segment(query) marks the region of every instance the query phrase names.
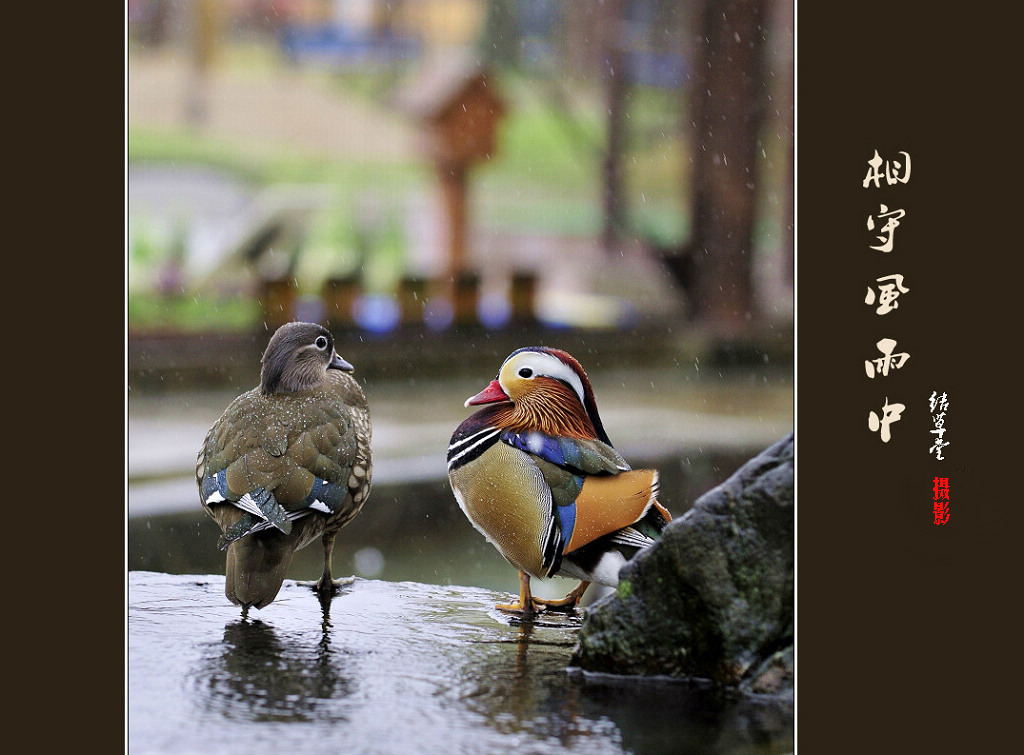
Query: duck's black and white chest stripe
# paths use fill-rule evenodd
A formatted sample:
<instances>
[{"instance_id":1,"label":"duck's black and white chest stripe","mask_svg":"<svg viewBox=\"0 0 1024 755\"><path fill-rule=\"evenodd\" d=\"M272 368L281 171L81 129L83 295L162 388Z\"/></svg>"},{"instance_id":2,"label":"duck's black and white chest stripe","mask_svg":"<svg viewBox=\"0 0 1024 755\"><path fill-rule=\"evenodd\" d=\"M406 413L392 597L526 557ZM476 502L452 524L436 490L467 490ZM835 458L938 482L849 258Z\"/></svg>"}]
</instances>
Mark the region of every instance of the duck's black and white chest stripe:
<instances>
[{"instance_id":1,"label":"duck's black and white chest stripe","mask_svg":"<svg viewBox=\"0 0 1024 755\"><path fill-rule=\"evenodd\" d=\"M501 430L496 428L486 428L464 438L458 439L453 438L448 448L448 469L449 473L462 466L469 463L478 458L499 440Z\"/></svg>"},{"instance_id":2,"label":"duck's black and white chest stripe","mask_svg":"<svg viewBox=\"0 0 1024 755\"><path fill-rule=\"evenodd\" d=\"M453 434L448 447L447 456L448 472L450 473L478 458L500 440L502 429L494 426L489 421L494 411L490 408L479 411L462 422Z\"/></svg>"}]
</instances>

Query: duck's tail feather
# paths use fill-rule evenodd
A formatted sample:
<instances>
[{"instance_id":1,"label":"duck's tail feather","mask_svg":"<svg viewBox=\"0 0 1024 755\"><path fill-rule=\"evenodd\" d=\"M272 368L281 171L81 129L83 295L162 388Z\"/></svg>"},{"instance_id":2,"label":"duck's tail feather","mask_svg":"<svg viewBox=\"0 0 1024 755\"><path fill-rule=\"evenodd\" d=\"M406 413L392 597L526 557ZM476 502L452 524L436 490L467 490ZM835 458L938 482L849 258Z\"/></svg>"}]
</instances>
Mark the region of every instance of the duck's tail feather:
<instances>
[{"instance_id":1,"label":"duck's tail feather","mask_svg":"<svg viewBox=\"0 0 1024 755\"><path fill-rule=\"evenodd\" d=\"M225 594L231 602L244 608L253 607L260 609L271 603L279 592L295 550L286 539L275 532L260 536L250 536L231 542L227 550Z\"/></svg>"}]
</instances>

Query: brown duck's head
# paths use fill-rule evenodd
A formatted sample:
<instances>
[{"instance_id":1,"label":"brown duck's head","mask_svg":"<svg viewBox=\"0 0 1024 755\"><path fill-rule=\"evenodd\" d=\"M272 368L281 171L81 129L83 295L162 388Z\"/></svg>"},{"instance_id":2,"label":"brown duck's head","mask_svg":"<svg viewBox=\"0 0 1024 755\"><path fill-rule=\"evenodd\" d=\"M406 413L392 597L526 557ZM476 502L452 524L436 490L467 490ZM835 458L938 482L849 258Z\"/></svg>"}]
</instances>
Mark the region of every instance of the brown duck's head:
<instances>
[{"instance_id":1,"label":"brown duck's head","mask_svg":"<svg viewBox=\"0 0 1024 755\"><path fill-rule=\"evenodd\" d=\"M331 368L351 373L354 367L337 354L332 334L322 326L314 323L294 322L283 325L274 333L263 355L261 365L261 391L266 394L297 392L314 388L322 382Z\"/></svg>"},{"instance_id":2,"label":"brown duck's head","mask_svg":"<svg viewBox=\"0 0 1024 755\"><path fill-rule=\"evenodd\" d=\"M584 437L595 437L611 445L600 419L592 386L581 364L567 352L549 347L524 347L513 352L504 362L496 378L482 391L466 401L466 406L504 402L510 402L517 411L510 413L509 426L531 424L550 433Z\"/></svg>"}]
</instances>

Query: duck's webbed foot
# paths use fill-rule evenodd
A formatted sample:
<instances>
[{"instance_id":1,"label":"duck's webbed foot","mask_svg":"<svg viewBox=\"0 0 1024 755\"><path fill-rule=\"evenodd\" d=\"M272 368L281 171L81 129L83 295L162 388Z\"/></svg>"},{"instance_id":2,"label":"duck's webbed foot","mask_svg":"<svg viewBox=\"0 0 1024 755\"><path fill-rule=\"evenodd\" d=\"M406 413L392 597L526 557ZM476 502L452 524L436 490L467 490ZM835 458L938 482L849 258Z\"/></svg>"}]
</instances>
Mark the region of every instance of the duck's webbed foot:
<instances>
[{"instance_id":1,"label":"duck's webbed foot","mask_svg":"<svg viewBox=\"0 0 1024 755\"><path fill-rule=\"evenodd\" d=\"M570 613L577 608L583 595L591 583L587 581L582 581L562 599L552 600L537 598L532 599L533 603L541 608L540 610Z\"/></svg>"}]
</instances>

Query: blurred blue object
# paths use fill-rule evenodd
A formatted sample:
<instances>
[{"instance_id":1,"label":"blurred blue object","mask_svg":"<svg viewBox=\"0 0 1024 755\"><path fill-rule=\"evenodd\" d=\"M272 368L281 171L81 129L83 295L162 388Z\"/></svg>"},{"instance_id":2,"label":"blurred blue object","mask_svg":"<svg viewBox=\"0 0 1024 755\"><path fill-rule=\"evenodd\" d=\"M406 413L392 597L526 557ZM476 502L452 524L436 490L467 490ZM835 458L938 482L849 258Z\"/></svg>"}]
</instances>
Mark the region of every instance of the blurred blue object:
<instances>
[{"instance_id":1,"label":"blurred blue object","mask_svg":"<svg viewBox=\"0 0 1024 755\"><path fill-rule=\"evenodd\" d=\"M440 332L448 329L452 324L454 320L454 309L448 300L441 298L432 298L426 303L424 311L424 319L427 327L434 331Z\"/></svg>"},{"instance_id":2,"label":"blurred blue object","mask_svg":"<svg viewBox=\"0 0 1024 755\"><path fill-rule=\"evenodd\" d=\"M283 27L278 38L283 54L293 63L305 62L313 60L339 66L369 63L387 63L415 59L419 53L419 41L411 38L397 37L390 33L372 34L350 29L335 23L308 24L290 23Z\"/></svg>"},{"instance_id":3,"label":"blurred blue object","mask_svg":"<svg viewBox=\"0 0 1024 755\"><path fill-rule=\"evenodd\" d=\"M362 329L374 334L382 334L390 332L398 326L401 314L399 304L390 296L368 294L361 297L356 301L353 314L356 324Z\"/></svg>"},{"instance_id":4,"label":"blurred blue object","mask_svg":"<svg viewBox=\"0 0 1024 755\"><path fill-rule=\"evenodd\" d=\"M512 307L506 296L497 292L489 292L481 295L478 305L478 317L482 325L490 329L499 329L508 324L512 315Z\"/></svg>"}]
</instances>

